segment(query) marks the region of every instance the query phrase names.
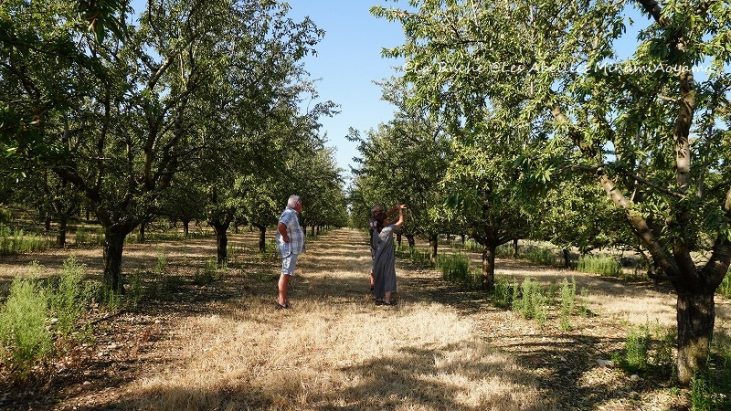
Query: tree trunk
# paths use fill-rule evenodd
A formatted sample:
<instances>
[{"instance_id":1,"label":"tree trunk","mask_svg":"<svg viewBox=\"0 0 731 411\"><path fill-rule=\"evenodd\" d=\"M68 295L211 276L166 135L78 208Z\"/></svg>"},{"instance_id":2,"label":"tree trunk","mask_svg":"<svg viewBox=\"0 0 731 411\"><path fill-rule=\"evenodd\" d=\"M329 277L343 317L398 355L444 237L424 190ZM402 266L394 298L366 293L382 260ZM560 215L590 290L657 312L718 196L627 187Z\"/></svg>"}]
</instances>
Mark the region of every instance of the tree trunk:
<instances>
[{"instance_id":1,"label":"tree trunk","mask_svg":"<svg viewBox=\"0 0 731 411\"><path fill-rule=\"evenodd\" d=\"M133 230L136 224L129 223L124 225L114 225L105 229L105 236L103 254L104 269L103 278L103 282L106 289L117 293L124 294L124 287L121 278L121 269L123 248L126 235Z\"/></svg>"},{"instance_id":2,"label":"tree trunk","mask_svg":"<svg viewBox=\"0 0 731 411\"><path fill-rule=\"evenodd\" d=\"M140 223L139 240L140 243L144 243L145 241L145 226L146 226L145 222Z\"/></svg>"},{"instance_id":3,"label":"tree trunk","mask_svg":"<svg viewBox=\"0 0 731 411\"><path fill-rule=\"evenodd\" d=\"M400 247L402 242L402 233L397 231L396 236L397 245Z\"/></svg>"},{"instance_id":4,"label":"tree trunk","mask_svg":"<svg viewBox=\"0 0 731 411\"><path fill-rule=\"evenodd\" d=\"M430 234L429 236L430 254L430 263L432 267L436 267L436 261L438 249L438 234Z\"/></svg>"},{"instance_id":5,"label":"tree trunk","mask_svg":"<svg viewBox=\"0 0 731 411\"><path fill-rule=\"evenodd\" d=\"M567 249L563 249L562 252L563 252L564 262L564 266L565 268L569 268L570 266L570 251Z\"/></svg>"},{"instance_id":6,"label":"tree trunk","mask_svg":"<svg viewBox=\"0 0 731 411\"><path fill-rule=\"evenodd\" d=\"M513 247L514 251L513 254L513 258L517 258L519 254L518 238L514 239L513 240Z\"/></svg>"},{"instance_id":7,"label":"tree trunk","mask_svg":"<svg viewBox=\"0 0 731 411\"><path fill-rule=\"evenodd\" d=\"M679 293L677 300L678 348L677 370L679 382L684 385L689 385L695 371L705 368L709 353L715 318L715 312L714 291L704 293L692 292Z\"/></svg>"},{"instance_id":8,"label":"tree trunk","mask_svg":"<svg viewBox=\"0 0 731 411\"><path fill-rule=\"evenodd\" d=\"M409 247L412 251L415 247L415 240L414 235L410 235L408 234L406 235Z\"/></svg>"},{"instance_id":9,"label":"tree trunk","mask_svg":"<svg viewBox=\"0 0 731 411\"><path fill-rule=\"evenodd\" d=\"M228 242L227 233L230 223L218 223L212 224L214 229L216 238L217 246L217 264L221 269L227 262L227 244Z\"/></svg>"},{"instance_id":10,"label":"tree trunk","mask_svg":"<svg viewBox=\"0 0 731 411\"><path fill-rule=\"evenodd\" d=\"M190 220L183 220L184 236L187 237L188 237L189 233L189 226Z\"/></svg>"},{"instance_id":11,"label":"tree trunk","mask_svg":"<svg viewBox=\"0 0 731 411\"><path fill-rule=\"evenodd\" d=\"M262 225L263 226L259 226L259 251L263 254L266 250L266 226Z\"/></svg>"},{"instance_id":12,"label":"tree trunk","mask_svg":"<svg viewBox=\"0 0 731 411\"><path fill-rule=\"evenodd\" d=\"M65 216L61 216L59 220L59 227L57 237L57 245L62 248L66 248L66 236L67 232L68 220Z\"/></svg>"},{"instance_id":13,"label":"tree trunk","mask_svg":"<svg viewBox=\"0 0 731 411\"><path fill-rule=\"evenodd\" d=\"M483 252L482 261L482 285L483 290L490 292L494 291L495 277L494 279L495 258L496 246L492 245L486 245Z\"/></svg>"}]
</instances>

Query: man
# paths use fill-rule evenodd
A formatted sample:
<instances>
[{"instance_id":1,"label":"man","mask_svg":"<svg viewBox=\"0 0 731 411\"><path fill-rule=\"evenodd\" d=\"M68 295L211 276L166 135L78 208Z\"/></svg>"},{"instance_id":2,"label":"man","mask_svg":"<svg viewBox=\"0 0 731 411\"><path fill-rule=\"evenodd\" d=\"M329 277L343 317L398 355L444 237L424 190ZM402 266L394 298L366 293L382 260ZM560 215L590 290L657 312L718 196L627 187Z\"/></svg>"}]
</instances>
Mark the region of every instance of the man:
<instances>
[{"instance_id":1,"label":"man","mask_svg":"<svg viewBox=\"0 0 731 411\"><path fill-rule=\"evenodd\" d=\"M299 224L298 215L302 210L302 202L299 196L295 195L291 195L288 200L287 206L279 218L276 235L277 248L282 258L281 274L278 284L278 296L277 309L286 309L290 307L287 295L289 280L294 273L298 255L304 251L304 234L302 229Z\"/></svg>"}]
</instances>

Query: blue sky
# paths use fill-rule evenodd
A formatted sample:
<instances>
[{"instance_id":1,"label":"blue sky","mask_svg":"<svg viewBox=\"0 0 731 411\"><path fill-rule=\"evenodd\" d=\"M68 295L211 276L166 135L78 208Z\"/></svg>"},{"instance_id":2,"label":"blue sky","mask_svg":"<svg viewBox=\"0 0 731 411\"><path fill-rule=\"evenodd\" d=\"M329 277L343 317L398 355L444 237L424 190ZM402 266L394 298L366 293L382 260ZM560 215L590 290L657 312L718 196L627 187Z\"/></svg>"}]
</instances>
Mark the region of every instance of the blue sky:
<instances>
[{"instance_id":1,"label":"blue sky","mask_svg":"<svg viewBox=\"0 0 731 411\"><path fill-rule=\"evenodd\" d=\"M339 115L322 119L323 133L327 133L328 146L338 148L335 157L339 167L349 174L353 157L358 155L356 145L345 138L350 126L364 132L392 119L395 107L381 100L381 89L372 81L380 81L397 73L393 67L402 65L404 61L382 58L380 53L383 47L393 47L402 44L404 39L401 25L371 16L368 9L379 3L387 6L395 3L375 0L286 0L292 8L289 14L296 22L308 15L326 33L324 38L316 47L318 54L307 58L304 65L314 79L320 79L316 84L321 100L331 100L341 106Z\"/></svg>"}]
</instances>

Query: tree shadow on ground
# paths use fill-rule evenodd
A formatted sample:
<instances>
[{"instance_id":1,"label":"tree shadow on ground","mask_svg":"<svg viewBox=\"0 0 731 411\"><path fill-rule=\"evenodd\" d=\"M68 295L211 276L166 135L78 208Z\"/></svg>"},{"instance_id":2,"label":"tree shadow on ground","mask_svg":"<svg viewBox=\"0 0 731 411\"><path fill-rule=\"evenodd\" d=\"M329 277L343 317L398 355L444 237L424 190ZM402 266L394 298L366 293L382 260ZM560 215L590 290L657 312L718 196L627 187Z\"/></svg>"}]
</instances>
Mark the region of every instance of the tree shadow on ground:
<instances>
[{"instance_id":1,"label":"tree shadow on ground","mask_svg":"<svg viewBox=\"0 0 731 411\"><path fill-rule=\"evenodd\" d=\"M362 409L394 409L409 404L416 408L429 409L434 404L448 404L444 409L469 410L487 409L539 411L557 409L571 410L598 409L609 400L625 401L639 395L651 395L656 386L648 380L585 383L584 376L597 367L596 355L612 353L597 347L609 347L621 344L622 340L611 336L599 337L583 333L580 328L570 333L526 334L517 329L500 335L479 332L473 340L440 347L403 348L397 356L382 357L340 369L344 376L359 381L356 386L330 393L309 393L308 402L301 409L329 410ZM250 305L260 305L270 300L274 311L278 261L257 264L234 264L232 269L239 274L226 275L207 284L196 284L191 272L161 298L151 298L140 305L137 315L186 317L212 313L236 319ZM287 315L298 315L298 303L325 300L329 304L363 304L364 308L372 306L373 301L367 290L370 259L364 233L342 230L328 234L328 240L313 243L307 257L313 261L302 266L317 266L321 272L316 274L305 272L297 276L292 283L293 308ZM296 409L305 388L293 382L283 394L274 387L263 390L247 383L232 381L225 388L205 391L177 387L165 392L136 393L100 406L80 407L76 409L127 409L155 404L157 398L184 398L199 397L213 408L254 409L269 408ZM489 325L494 315L506 313L489 305L489 298L483 293L443 281L435 271L398 262L400 309L412 303L436 303L455 308L462 315L472 317L476 323ZM452 371L474 380L497 378L514 385L511 390L485 393L477 405L470 405L460 397L464 392L463 386L424 377ZM459 351L466 349L491 351L503 350L516 358L521 368L509 368L506 363L486 364L471 358L459 358ZM518 395L521 389L535 388L541 392L541 403L521 404ZM108 360L101 358L85 366L101 377L110 366ZM333 279L344 262L364 275ZM138 376L128 374L116 380L109 380L106 386L119 387ZM444 366L433 359L454 352L456 360ZM71 390L84 380L77 376L66 386L59 384L58 389ZM52 402L38 403L33 409L54 409ZM155 261L148 255L139 261L144 267ZM168 404L161 408L176 409ZM180 264L171 258L169 264ZM182 247L198 247L186 243Z\"/></svg>"}]
</instances>

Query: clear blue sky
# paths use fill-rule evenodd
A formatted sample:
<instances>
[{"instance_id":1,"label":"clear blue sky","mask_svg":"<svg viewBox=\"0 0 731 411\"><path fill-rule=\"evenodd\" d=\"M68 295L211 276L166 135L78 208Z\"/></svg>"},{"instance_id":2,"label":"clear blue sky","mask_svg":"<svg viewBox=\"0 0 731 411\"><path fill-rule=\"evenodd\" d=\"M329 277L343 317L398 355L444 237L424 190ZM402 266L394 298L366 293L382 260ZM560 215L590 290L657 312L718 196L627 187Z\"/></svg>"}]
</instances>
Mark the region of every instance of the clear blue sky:
<instances>
[{"instance_id":1,"label":"clear blue sky","mask_svg":"<svg viewBox=\"0 0 731 411\"><path fill-rule=\"evenodd\" d=\"M327 133L328 146L338 148L335 156L339 167L349 174L353 157L358 155L356 146L345 138L350 126L362 132L392 119L395 107L381 100L381 89L372 81L379 81L397 74L393 66L402 65L403 60L381 58L382 47L393 47L402 44L404 39L401 25L371 16L368 9L379 3L387 6L395 3L376 0L286 0L292 8L289 15L297 22L308 15L320 29L325 30L325 38L316 46L317 56L307 58L305 65L313 79L321 79L316 84L321 100L331 100L341 106L339 115L322 119L323 133Z\"/></svg>"}]
</instances>

